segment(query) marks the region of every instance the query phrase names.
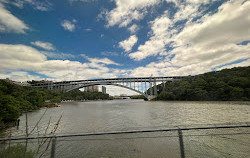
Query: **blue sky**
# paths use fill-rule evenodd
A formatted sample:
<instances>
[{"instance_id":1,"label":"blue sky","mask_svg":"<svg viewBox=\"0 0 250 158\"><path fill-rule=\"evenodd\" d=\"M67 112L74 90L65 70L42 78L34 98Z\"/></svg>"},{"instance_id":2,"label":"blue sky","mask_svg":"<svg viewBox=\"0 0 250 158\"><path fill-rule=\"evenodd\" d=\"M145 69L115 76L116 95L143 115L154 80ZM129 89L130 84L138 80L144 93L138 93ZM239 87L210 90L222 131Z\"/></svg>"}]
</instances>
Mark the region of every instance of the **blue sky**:
<instances>
[{"instance_id":1,"label":"blue sky","mask_svg":"<svg viewBox=\"0 0 250 158\"><path fill-rule=\"evenodd\" d=\"M152 76L194 75L215 70L250 65L250 2L246 0L124 0L19 0L0 0L0 78L8 78L19 81L44 79L57 80L70 80L117 77Z\"/></svg>"}]
</instances>

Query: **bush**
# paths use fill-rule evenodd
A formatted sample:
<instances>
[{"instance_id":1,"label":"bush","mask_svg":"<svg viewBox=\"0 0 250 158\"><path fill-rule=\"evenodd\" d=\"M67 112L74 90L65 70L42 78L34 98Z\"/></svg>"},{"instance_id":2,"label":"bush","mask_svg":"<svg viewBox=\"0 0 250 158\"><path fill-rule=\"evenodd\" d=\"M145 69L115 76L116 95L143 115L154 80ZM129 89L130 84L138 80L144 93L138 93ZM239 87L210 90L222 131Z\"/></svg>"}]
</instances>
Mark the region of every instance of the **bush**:
<instances>
[{"instance_id":1,"label":"bush","mask_svg":"<svg viewBox=\"0 0 250 158\"><path fill-rule=\"evenodd\" d=\"M19 108L20 106L18 101L13 97L9 95L4 95L0 96L0 116L1 116L3 121L6 122L10 121L14 121L18 118L21 113L21 109Z\"/></svg>"},{"instance_id":2,"label":"bush","mask_svg":"<svg viewBox=\"0 0 250 158\"><path fill-rule=\"evenodd\" d=\"M16 144L18 145L14 145L2 150L0 150L0 157L3 158L35 158L35 152L30 150L25 152L25 146L21 144Z\"/></svg>"}]
</instances>

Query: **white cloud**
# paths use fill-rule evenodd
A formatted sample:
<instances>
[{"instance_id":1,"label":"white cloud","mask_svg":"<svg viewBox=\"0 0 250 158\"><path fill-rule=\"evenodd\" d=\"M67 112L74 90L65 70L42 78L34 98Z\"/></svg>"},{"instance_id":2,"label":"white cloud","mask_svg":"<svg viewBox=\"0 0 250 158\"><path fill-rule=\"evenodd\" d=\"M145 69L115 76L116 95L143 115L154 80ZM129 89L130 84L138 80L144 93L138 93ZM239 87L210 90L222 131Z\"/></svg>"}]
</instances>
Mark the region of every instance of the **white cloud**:
<instances>
[{"instance_id":1,"label":"white cloud","mask_svg":"<svg viewBox=\"0 0 250 158\"><path fill-rule=\"evenodd\" d=\"M100 55L107 56L116 56L120 55L116 52L105 51L100 53L102 54Z\"/></svg>"},{"instance_id":2,"label":"white cloud","mask_svg":"<svg viewBox=\"0 0 250 158\"><path fill-rule=\"evenodd\" d=\"M175 22L188 19L189 21L193 19L193 18L198 16L198 14L199 16L201 12L198 11L199 7L199 5L195 4L182 4L184 5L180 5L179 8L179 9L174 16L174 20L173 18L174 22Z\"/></svg>"},{"instance_id":3,"label":"white cloud","mask_svg":"<svg viewBox=\"0 0 250 158\"><path fill-rule=\"evenodd\" d=\"M39 41L34 41L36 42L31 42L32 45L42 48L46 50L55 50L55 48L52 43Z\"/></svg>"},{"instance_id":4,"label":"white cloud","mask_svg":"<svg viewBox=\"0 0 250 158\"><path fill-rule=\"evenodd\" d=\"M190 64L190 60L193 63L207 62L211 62L215 65L221 64L222 65L228 63L233 62L233 60L242 59L250 57L249 52L249 45L238 45L236 44L250 39L250 2L241 3L244 1L230 1L220 6L219 11L213 15L209 16L204 16L201 22L189 25L184 28L183 31L178 34L173 38L174 44L173 45L177 47L171 52L177 55L173 58L172 62L177 65L185 65Z\"/></svg>"},{"instance_id":5,"label":"white cloud","mask_svg":"<svg viewBox=\"0 0 250 158\"><path fill-rule=\"evenodd\" d=\"M157 18L152 22L150 39L138 47L138 51L130 54L129 55L132 59L141 60L149 56L155 55L159 54L165 56L165 60L160 60L157 64L153 63L148 64L146 67L139 67L130 73L133 76L140 76L142 75L149 76L151 72L153 74L162 76L171 75L193 75L211 71L214 68L229 64L239 60L250 58L250 44L244 45L239 45L237 44L250 39L250 1L237 0L239 1L228 1L221 5L216 13L204 15L202 18L195 22L189 22L182 26L185 27L179 31L172 27L176 21L183 20L182 16L177 15L178 11L173 19L168 19L167 14L163 14L162 16ZM245 66L250 66L249 60L238 64L230 65L223 67L230 67L242 65ZM193 15L193 11L190 11L187 17L192 19L200 15L196 11ZM173 49L171 50L167 50L170 45ZM179 12L183 12L183 10L179 10ZM204 1L206 4L208 1ZM156 67L160 65L162 67Z\"/></svg>"},{"instance_id":6,"label":"white cloud","mask_svg":"<svg viewBox=\"0 0 250 158\"><path fill-rule=\"evenodd\" d=\"M68 20L66 20L62 21L61 25L64 29L69 31L72 32L74 31L76 26L75 27L76 20L75 22L75 18L72 22Z\"/></svg>"},{"instance_id":7,"label":"white cloud","mask_svg":"<svg viewBox=\"0 0 250 158\"><path fill-rule=\"evenodd\" d=\"M93 30L89 28L88 28L84 30L87 32L89 32Z\"/></svg>"},{"instance_id":8,"label":"white cloud","mask_svg":"<svg viewBox=\"0 0 250 158\"><path fill-rule=\"evenodd\" d=\"M82 63L77 61L63 60L48 60L44 54L33 48L28 46L22 45L16 45L0 44L0 72L5 79L7 72L17 72L21 70L24 71L33 71L40 74L48 76L53 79L58 81L65 80L89 79L92 78L100 78L100 76L104 78L115 77L120 76L121 72L114 69L110 69L104 65L114 64L116 65L120 65L106 58L101 59L97 58L89 58L90 63ZM25 78L29 79L28 77Z\"/></svg>"},{"instance_id":9,"label":"white cloud","mask_svg":"<svg viewBox=\"0 0 250 158\"><path fill-rule=\"evenodd\" d=\"M126 52L130 51L132 48L137 42L138 38L137 39L136 35L133 35L131 36L127 39L123 41L119 42L119 47L123 48Z\"/></svg>"},{"instance_id":10,"label":"white cloud","mask_svg":"<svg viewBox=\"0 0 250 158\"><path fill-rule=\"evenodd\" d=\"M36 10L44 11L48 11L50 8L48 6L41 4L37 4L35 7Z\"/></svg>"},{"instance_id":11,"label":"white cloud","mask_svg":"<svg viewBox=\"0 0 250 158\"><path fill-rule=\"evenodd\" d=\"M128 28L128 29L132 35L133 34L135 33L139 30L139 26L135 24L133 24L133 25Z\"/></svg>"},{"instance_id":12,"label":"white cloud","mask_svg":"<svg viewBox=\"0 0 250 158\"><path fill-rule=\"evenodd\" d=\"M213 0L207 0L201 1L191 0L183 2L178 1L166 0L169 2L173 1L178 9L173 18L170 19L167 11L159 17L149 23L151 23L151 30L150 34L151 36L149 40L145 42L145 44L139 46L137 51L130 54L129 55L132 59L137 60L141 60L146 58L146 57L159 55L167 55L168 53L167 46L173 46L178 47L176 38L181 35L180 42L182 38L187 38L186 42L190 39L189 35L182 37L180 31L183 32L182 29L187 29L189 26L198 24L197 25L198 28L194 28L193 30L187 30L186 32L194 36L199 33L196 29L202 29L201 23L212 17L209 15L204 15L200 20L199 18L202 14L204 10L203 5L208 3ZM187 20L186 24L182 25L176 25L177 22L182 20ZM208 37L212 39L213 34L205 35L200 35L204 37ZM192 21L196 18L199 20L195 22ZM200 41L200 36L196 39ZM219 21L218 18L214 18L215 20ZM227 25L228 24L224 24L221 28ZM226 12L230 14L229 10L224 12ZM215 22L214 28L217 27ZM170 45L170 42L174 42L174 43ZM249 25L246 22L245 25ZM211 26L213 25L211 22ZM207 29L208 30L211 28ZM235 30L230 30L233 31Z\"/></svg>"},{"instance_id":13,"label":"white cloud","mask_svg":"<svg viewBox=\"0 0 250 158\"><path fill-rule=\"evenodd\" d=\"M34 0L1 0L5 3L11 4L17 6L15 7L23 8L25 4L26 4L30 5L33 9L43 11L49 11L51 8L52 4L46 0L38 0L40 1Z\"/></svg>"},{"instance_id":14,"label":"white cloud","mask_svg":"<svg viewBox=\"0 0 250 158\"><path fill-rule=\"evenodd\" d=\"M165 53L166 51L165 47L166 45L169 41L169 39L173 33L170 30L169 32L169 27L172 26L172 22L168 17L168 12L165 12L162 16L155 19L154 21L150 22L151 24L151 33L152 35L148 41L146 41L144 45L141 45L139 46L137 51L129 54L129 57L135 60L141 60L149 56L156 55L160 53Z\"/></svg>"},{"instance_id":15,"label":"white cloud","mask_svg":"<svg viewBox=\"0 0 250 158\"><path fill-rule=\"evenodd\" d=\"M14 45L0 44L0 71L4 71L15 70L24 69L35 70L39 68L46 59L46 56L42 54L34 48L23 45Z\"/></svg>"},{"instance_id":16,"label":"white cloud","mask_svg":"<svg viewBox=\"0 0 250 158\"><path fill-rule=\"evenodd\" d=\"M0 71L0 79L4 79L8 78L15 81L27 81L35 80L39 80L43 79L37 76L31 75L27 72L21 71L13 71L15 72L5 73L1 73Z\"/></svg>"},{"instance_id":17,"label":"white cloud","mask_svg":"<svg viewBox=\"0 0 250 158\"><path fill-rule=\"evenodd\" d=\"M48 57L55 59L70 59L75 58L75 55L72 54L62 53L51 52L45 51L40 52Z\"/></svg>"},{"instance_id":18,"label":"white cloud","mask_svg":"<svg viewBox=\"0 0 250 158\"><path fill-rule=\"evenodd\" d=\"M108 11L103 12L104 16L108 23L107 24L108 27L116 25L119 25L120 27L124 27L131 23L134 20L140 20L145 16L146 12L146 8L153 6L162 1L160 0L118 0L114 0L115 4L116 4L116 8L108 12Z\"/></svg>"},{"instance_id":19,"label":"white cloud","mask_svg":"<svg viewBox=\"0 0 250 158\"><path fill-rule=\"evenodd\" d=\"M81 54L81 56L88 60L89 61L90 61L89 65L93 67L95 67L96 63L98 66L102 66L98 64L114 65L121 65L107 58L91 58L84 54Z\"/></svg>"},{"instance_id":20,"label":"white cloud","mask_svg":"<svg viewBox=\"0 0 250 158\"><path fill-rule=\"evenodd\" d=\"M9 12L3 5L0 1L0 32L9 32L22 33L26 33L24 32L30 28L22 21Z\"/></svg>"}]
</instances>

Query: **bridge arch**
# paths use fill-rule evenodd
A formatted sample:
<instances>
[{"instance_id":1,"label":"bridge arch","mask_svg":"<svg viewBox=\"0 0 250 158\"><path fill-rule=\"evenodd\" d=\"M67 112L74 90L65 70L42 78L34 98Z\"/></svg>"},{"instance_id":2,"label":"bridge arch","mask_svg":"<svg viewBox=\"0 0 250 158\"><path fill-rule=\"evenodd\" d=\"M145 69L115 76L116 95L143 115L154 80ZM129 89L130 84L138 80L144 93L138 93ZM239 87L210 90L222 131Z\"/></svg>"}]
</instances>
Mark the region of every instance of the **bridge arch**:
<instances>
[{"instance_id":1,"label":"bridge arch","mask_svg":"<svg viewBox=\"0 0 250 158\"><path fill-rule=\"evenodd\" d=\"M101 85L109 85L116 86L128 89L133 91L142 95L147 99L148 99L148 95L142 92L132 88L122 85L114 83L110 83L103 82L99 83L93 83L81 85L75 87L67 90L65 91L68 92L78 89L90 86Z\"/></svg>"}]
</instances>

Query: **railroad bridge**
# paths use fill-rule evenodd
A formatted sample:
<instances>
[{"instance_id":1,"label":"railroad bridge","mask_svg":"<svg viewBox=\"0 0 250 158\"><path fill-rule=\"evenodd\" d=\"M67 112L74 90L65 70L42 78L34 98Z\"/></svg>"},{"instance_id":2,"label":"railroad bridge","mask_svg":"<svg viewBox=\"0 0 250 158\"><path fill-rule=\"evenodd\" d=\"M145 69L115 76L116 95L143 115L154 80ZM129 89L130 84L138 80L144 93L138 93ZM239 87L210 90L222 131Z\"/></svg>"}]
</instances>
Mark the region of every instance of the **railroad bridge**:
<instances>
[{"instance_id":1,"label":"railroad bridge","mask_svg":"<svg viewBox=\"0 0 250 158\"><path fill-rule=\"evenodd\" d=\"M57 91L69 92L76 89L80 89L85 87L97 85L111 85L120 87L128 89L138 93L144 96L145 98L150 100L153 96L157 95L158 90L158 86L159 84L164 87L166 82L171 82L182 78L185 76L173 76L171 77L145 77L125 78L117 78L101 79L81 80L68 81L54 82L46 82L42 83L32 84L32 88L33 87L45 88Z\"/></svg>"}]
</instances>

